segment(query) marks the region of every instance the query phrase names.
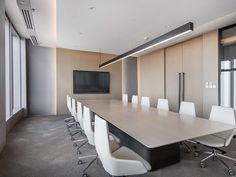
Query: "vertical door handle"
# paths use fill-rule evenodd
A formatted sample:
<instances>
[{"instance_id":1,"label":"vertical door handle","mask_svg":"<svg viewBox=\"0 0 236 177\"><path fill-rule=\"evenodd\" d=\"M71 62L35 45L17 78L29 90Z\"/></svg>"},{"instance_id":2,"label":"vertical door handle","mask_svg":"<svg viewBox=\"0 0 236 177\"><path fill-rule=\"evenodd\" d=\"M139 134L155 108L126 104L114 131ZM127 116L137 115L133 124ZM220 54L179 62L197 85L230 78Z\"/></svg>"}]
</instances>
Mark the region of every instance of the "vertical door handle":
<instances>
[{"instance_id":1,"label":"vertical door handle","mask_svg":"<svg viewBox=\"0 0 236 177\"><path fill-rule=\"evenodd\" d=\"M179 81L178 85L179 83L179 87L178 90L179 88L178 93L178 104L180 105L178 105L180 109L181 97L181 73L178 73L178 74L179 79L178 77Z\"/></svg>"},{"instance_id":2,"label":"vertical door handle","mask_svg":"<svg viewBox=\"0 0 236 177\"><path fill-rule=\"evenodd\" d=\"M183 83L182 88L182 101L186 100L185 99L185 72L181 73L183 74L182 80L183 78L182 85Z\"/></svg>"}]
</instances>

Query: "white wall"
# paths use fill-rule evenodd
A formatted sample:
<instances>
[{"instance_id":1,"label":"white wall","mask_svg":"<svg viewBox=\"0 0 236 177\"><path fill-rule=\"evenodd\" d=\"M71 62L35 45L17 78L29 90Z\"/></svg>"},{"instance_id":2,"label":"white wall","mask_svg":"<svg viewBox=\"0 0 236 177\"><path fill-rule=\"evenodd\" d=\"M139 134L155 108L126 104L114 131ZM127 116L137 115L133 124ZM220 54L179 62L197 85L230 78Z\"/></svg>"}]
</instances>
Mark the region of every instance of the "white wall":
<instances>
[{"instance_id":1,"label":"white wall","mask_svg":"<svg viewBox=\"0 0 236 177\"><path fill-rule=\"evenodd\" d=\"M6 124L5 119L6 115L5 102L5 7L4 0L0 0L0 151L2 150L5 144L6 138Z\"/></svg>"},{"instance_id":2,"label":"white wall","mask_svg":"<svg viewBox=\"0 0 236 177\"><path fill-rule=\"evenodd\" d=\"M27 86L28 96L27 94L28 102L28 115L56 115L56 49L54 48L36 47L32 45L30 41L27 41L27 82Z\"/></svg>"}]
</instances>

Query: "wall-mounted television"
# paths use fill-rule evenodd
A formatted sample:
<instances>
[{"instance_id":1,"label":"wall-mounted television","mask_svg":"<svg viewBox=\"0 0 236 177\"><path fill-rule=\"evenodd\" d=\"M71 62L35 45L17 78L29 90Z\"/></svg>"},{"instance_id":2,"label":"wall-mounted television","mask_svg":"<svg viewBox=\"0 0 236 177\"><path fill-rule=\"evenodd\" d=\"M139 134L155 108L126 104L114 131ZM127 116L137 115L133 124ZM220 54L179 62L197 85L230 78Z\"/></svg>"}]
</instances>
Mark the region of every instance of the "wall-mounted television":
<instances>
[{"instance_id":1,"label":"wall-mounted television","mask_svg":"<svg viewBox=\"0 0 236 177\"><path fill-rule=\"evenodd\" d=\"M92 94L99 93L110 93L110 73L108 72L89 71L74 70L73 73L73 91L75 94L86 93L94 93Z\"/></svg>"}]
</instances>

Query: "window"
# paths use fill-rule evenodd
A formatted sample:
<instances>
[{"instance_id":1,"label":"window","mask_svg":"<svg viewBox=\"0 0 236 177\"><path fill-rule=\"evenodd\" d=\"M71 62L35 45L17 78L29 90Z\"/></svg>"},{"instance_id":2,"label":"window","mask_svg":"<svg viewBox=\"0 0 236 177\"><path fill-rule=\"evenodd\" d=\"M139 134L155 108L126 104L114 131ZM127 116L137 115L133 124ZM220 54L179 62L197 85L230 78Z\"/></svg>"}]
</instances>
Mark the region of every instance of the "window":
<instances>
[{"instance_id":1,"label":"window","mask_svg":"<svg viewBox=\"0 0 236 177\"><path fill-rule=\"evenodd\" d=\"M6 17L5 24L5 43L6 49L5 53L6 67L6 119L7 121L10 117L23 108L26 108L26 74L25 43L25 39L21 38L20 37L11 24L7 18Z\"/></svg>"},{"instance_id":2,"label":"window","mask_svg":"<svg viewBox=\"0 0 236 177\"><path fill-rule=\"evenodd\" d=\"M6 70L6 118L7 120L10 116L11 114L11 100L10 102L11 98L11 92L10 88L11 90L10 81L10 24L8 20L6 18L5 23L5 58L6 62L5 60L6 67L5 72Z\"/></svg>"},{"instance_id":3,"label":"window","mask_svg":"<svg viewBox=\"0 0 236 177\"><path fill-rule=\"evenodd\" d=\"M20 39L19 37L13 28L12 29L12 63L13 69L12 71L13 75L12 80L13 100L12 98L13 104L13 114L20 110L21 108L21 62L20 45Z\"/></svg>"},{"instance_id":4,"label":"window","mask_svg":"<svg viewBox=\"0 0 236 177\"><path fill-rule=\"evenodd\" d=\"M231 25L233 26L227 27L225 28L220 30L220 41L221 39L220 48L220 54L221 52L220 59L220 65L221 63L220 70L220 99L220 104L223 106L228 107L232 107L236 110L236 39L236 25Z\"/></svg>"}]
</instances>

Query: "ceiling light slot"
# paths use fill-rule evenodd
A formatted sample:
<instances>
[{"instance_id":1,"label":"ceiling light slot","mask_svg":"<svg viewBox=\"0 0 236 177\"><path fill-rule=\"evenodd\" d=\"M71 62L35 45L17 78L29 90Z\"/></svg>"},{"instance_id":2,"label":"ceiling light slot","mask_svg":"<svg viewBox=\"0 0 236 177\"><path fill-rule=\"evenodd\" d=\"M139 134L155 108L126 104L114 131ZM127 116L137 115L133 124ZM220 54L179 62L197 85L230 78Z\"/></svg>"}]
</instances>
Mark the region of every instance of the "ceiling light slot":
<instances>
[{"instance_id":1,"label":"ceiling light slot","mask_svg":"<svg viewBox=\"0 0 236 177\"><path fill-rule=\"evenodd\" d=\"M31 41L33 44L33 45L37 46L39 44L38 41L38 40L36 36L30 36Z\"/></svg>"},{"instance_id":2,"label":"ceiling light slot","mask_svg":"<svg viewBox=\"0 0 236 177\"><path fill-rule=\"evenodd\" d=\"M33 27L31 19L30 14L28 10L22 9L22 14L24 18L26 25L27 29L33 29Z\"/></svg>"},{"instance_id":3,"label":"ceiling light slot","mask_svg":"<svg viewBox=\"0 0 236 177\"><path fill-rule=\"evenodd\" d=\"M31 41L35 46L39 45L39 40L38 40L34 24L33 18L31 5L30 0L24 0L24 3L22 3L22 0L17 0L17 3L23 18L24 19L28 34L29 37Z\"/></svg>"}]
</instances>

